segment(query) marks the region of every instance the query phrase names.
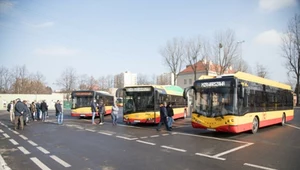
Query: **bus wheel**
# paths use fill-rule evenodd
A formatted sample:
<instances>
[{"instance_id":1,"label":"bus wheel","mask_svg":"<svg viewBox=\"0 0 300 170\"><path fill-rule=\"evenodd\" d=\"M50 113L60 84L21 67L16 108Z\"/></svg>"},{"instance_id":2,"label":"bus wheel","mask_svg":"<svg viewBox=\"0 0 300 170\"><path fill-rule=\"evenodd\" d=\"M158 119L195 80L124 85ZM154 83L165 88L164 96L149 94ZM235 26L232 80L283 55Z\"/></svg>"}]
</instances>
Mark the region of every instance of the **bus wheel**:
<instances>
[{"instance_id":1,"label":"bus wheel","mask_svg":"<svg viewBox=\"0 0 300 170\"><path fill-rule=\"evenodd\" d=\"M283 127L286 123L286 118L285 113L283 113L282 118L281 124Z\"/></svg>"},{"instance_id":2,"label":"bus wheel","mask_svg":"<svg viewBox=\"0 0 300 170\"><path fill-rule=\"evenodd\" d=\"M252 125L252 133L255 134L258 130L259 126L259 122L257 117L254 117Z\"/></svg>"}]
</instances>

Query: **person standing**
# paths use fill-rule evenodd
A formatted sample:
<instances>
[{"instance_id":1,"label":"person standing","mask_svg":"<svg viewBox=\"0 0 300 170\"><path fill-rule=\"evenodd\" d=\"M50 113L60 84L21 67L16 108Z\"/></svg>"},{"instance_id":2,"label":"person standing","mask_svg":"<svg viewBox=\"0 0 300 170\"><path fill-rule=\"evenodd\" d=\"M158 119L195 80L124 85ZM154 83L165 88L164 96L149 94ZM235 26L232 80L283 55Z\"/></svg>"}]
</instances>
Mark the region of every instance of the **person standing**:
<instances>
[{"instance_id":1,"label":"person standing","mask_svg":"<svg viewBox=\"0 0 300 170\"><path fill-rule=\"evenodd\" d=\"M15 116L14 118L15 114L14 111L15 101L11 101L8 106L7 110L10 114L10 120L13 124L14 122Z\"/></svg>"},{"instance_id":2,"label":"person standing","mask_svg":"<svg viewBox=\"0 0 300 170\"><path fill-rule=\"evenodd\" d=\"M167 106L166 102L163 102L162 106L160 108L160 121L157 128L157 131L160 131L161 125L164 124L165 124L167 131L170 131L170 127L169 129L167 122L167 116L168 118L167 113L166 104Z\"/></svg>"},{"instance_id":3,"label":"person standing","mask_svg":"<svg viewBox=\"0 0 300 170\"><path fill-rule=\"evenodd\" d=\"M55 105L55 109L57 113L56 112L57 116L57 121L59 125L62 125L63 123L63 116L62 107L60 102L59 99Z\"/></svg>"},{"instance_id":4,"label":"person standing","mask_svg":"<svg viewBox=\"0 0 300 170\"><path fill-rule=\"evenodd\" d=\"M171 130L172 129L172 125L174 121L173 116L174 116L174 112L172 106L173 105L169 102L166 108L167 109L168 121L168 126Z\"/></svg>"},{"instance_id":5,"label":"person standing","mask_svg":"<svg viewBox=\"0 0 300 170\"><path fill-rule=\"evenodd\" d=\"M36 111L37 109L36 114L37 120L40 120L40 103L38 102L36 102Z\"/></svg>"},{"instance_id":6,"label":"person standing","mask_svg":"<svg viewBox=\"0 0 300 170\"><path fill-rule=\"evenodd\" d=\"M45 122L46 120L46 113L48 109L47 110L47 105L44 99L41 104L42 117L42 121Z\"/></svg>"},{"instance_id":7,"label":"person standing","mask_svg":"<svg viewBox=\"0 0 300 170\"><path fill-rule=\"evenodd\" d=\"M112 108L111 116L112 118L112 123L113 125L117 125L118 113L119 109L115 102L114 101Z\"/></svg>"},{"instance_id":8,"label":"person standing","mask_svg":"<svg viewBox=\"0 0 300 170\"><path fill-rule=\"evenodd\" d=\"M25 111L25 109L24 105L19 98L15 101L17 101L14 108L15 108L15 129L16 131L18 127L20 129L23 130L24 128L24 124L23 115ZM19 127L19 123L20 121L20 125Z\"/></svg>"},{"instance_id":9,"label":"person standing","mask_svg":"<svg viewBox=\"0 0 300 170\"><path fill-rule=\"evenodd\" d=\"M96 112L97 110L96 103L96 99L95 99L91 102L91 106L92 118L92 124L96 124L94 121Z\"/></svg>"},{"instance_id":10,"label":"person standing","mask_svg":"<svg viewBox=\"0 0 300 170\"><path fill-rule=\"evenodd\" d=\"M100 99L98 107L99 121L99 125L103 125L104 119L104 115L106 110L105 109L105 105L102 99L101 101Z\"/></svg>"},{"instance_id":11,"label":"person standing","mask_svg":"<svg viewBox=\"0 0 300 170\"><path fill-rule=\"evenodd\" d=\"M36 118L35 118L37 110L36 111L36 106L34 102L32 102L30 106L30 109L33 122L34 121L36 121Z\"/></svg>"}]
</instances>

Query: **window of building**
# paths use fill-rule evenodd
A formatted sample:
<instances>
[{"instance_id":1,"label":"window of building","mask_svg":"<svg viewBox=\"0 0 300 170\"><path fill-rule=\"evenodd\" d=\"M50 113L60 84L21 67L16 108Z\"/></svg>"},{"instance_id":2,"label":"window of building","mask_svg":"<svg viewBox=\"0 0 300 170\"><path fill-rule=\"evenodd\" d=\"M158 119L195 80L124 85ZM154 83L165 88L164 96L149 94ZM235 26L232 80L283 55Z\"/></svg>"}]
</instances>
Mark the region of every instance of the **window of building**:
<instances>
[{"instance_id":1,"label":"window of building","mask_svg":"<svg viewBox=\"0 0 300 170\"><path fill-rule=\"evenodd\" d=\"M184 80L184 84L187 84L187 80L185 78Z\"/></svg>"}]
</instances>

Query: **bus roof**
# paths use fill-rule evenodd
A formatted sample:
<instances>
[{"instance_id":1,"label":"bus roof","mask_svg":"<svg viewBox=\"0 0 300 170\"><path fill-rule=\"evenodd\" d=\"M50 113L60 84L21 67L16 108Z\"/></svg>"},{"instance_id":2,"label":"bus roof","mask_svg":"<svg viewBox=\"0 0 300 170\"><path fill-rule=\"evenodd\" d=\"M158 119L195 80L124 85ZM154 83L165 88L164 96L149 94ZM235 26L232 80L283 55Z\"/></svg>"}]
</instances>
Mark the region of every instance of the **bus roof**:
<instances>
[{"instance_id":1,"label":"bus roof","mask_svg":"<svg viewBox=\"0 0 300 170\"><path fill-rule=\"evenodd\" d=\"M233 75L236 78L243 80L260 84L264 84L265 85L279 88L288 90L292 90L291 86L286 84L282 83L272 80L264 78L258 76L243 72L238 72ZM226 77L226 75L223 75L222 77ZM231 75L227 75L228 76L233 76Z\"/></svg>"},{"instance_id":2,"label":"bus roof","mask_svg":"<svg viewBox=\"0 0 300 170\"><path fill-rule=\"evenodd\" d=\"M183 89L181 87L172 85L137 85L135 86L128 86L124 88L128 88L143 87L152 87L160 93L172 95L182 96L183 94Z\"/></svg>"}]
</instances>

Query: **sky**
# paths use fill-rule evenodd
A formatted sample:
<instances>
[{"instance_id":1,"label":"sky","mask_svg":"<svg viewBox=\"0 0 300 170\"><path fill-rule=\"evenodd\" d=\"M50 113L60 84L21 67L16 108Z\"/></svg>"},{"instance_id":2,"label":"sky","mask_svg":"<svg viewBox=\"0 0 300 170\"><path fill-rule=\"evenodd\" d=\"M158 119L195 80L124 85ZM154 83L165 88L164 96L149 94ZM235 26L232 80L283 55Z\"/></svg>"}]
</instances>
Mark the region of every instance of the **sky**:
<instances>
[{"instance_id":1,"label":"sky","mask_svg":"<svg viewBox=\"0 0 300 170\"><path fill-rule=\"evenodd\" d=\"M242 57L254 70L256 63L262 64L267 68L270 78L277 81L284 82L288 80L280 48L281 38L287 27L287 23L296 13L300 14L300 0L216 0L212 1L186 0L105 0L22 0L0 0L0 65L9 68L25 65L30 73L40 72L45 76L47 85L56 88L54 84L66 68L73 67L79 75L87 74L95 77L118 74L125 71L149 75L158 75L169 71L169 67L165 65L159 51L168 41L176 37L189 38L200 36L212 41L216 32L231 29L235 31L237 40L242 41Z\"/></svg>"}]
</instances>

